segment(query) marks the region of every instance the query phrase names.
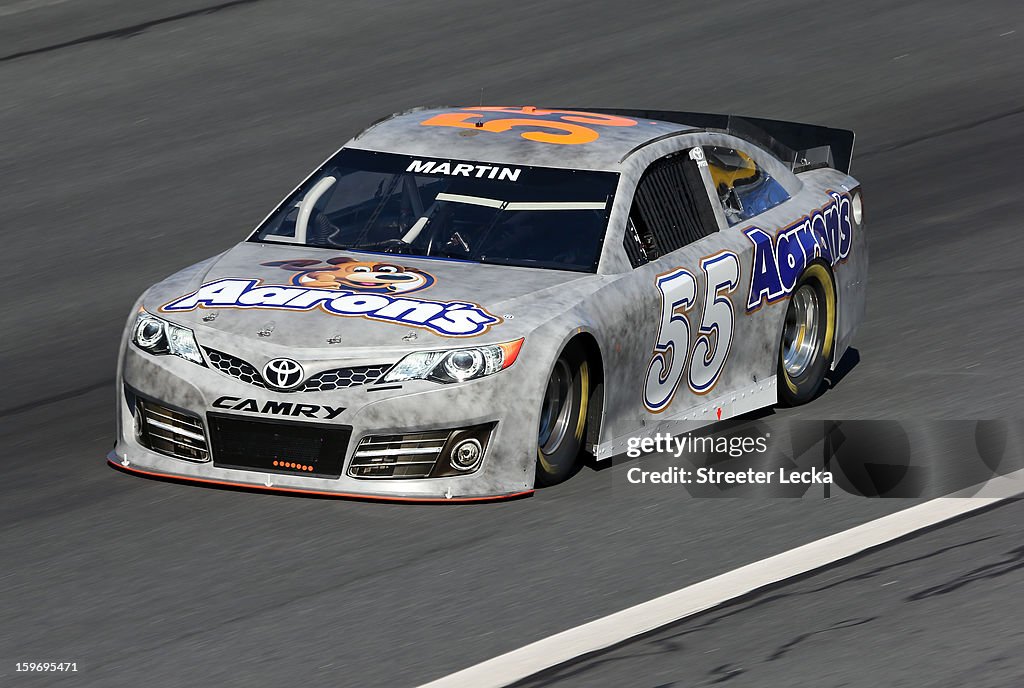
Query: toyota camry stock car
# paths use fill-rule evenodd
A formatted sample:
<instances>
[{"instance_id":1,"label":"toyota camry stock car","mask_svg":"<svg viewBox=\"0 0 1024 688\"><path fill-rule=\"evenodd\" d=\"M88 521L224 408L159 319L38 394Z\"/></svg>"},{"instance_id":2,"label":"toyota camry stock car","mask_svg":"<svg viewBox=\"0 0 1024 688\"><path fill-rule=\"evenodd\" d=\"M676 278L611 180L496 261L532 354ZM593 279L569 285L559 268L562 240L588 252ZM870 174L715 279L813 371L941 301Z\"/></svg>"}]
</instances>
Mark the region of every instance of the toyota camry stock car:
<instances>
[{"instance_id":1,"label":"toyota camry stock car","mask_svg":"<svg viewBox=\"0 0 1024 688\"><path fill-rule=\"evenodd\" d=\"M117 386L118 438L108 460L126 470L203 482L316 493L417 500L476 500L515 496L568 478L586 453L603 460L625 451L627 439L653 435L673 421L712 422L776 403L799 404L812 398L847 348L863 316L868 258L859 183L848 175L853 145L850 131L770 120L682 112L472 107L415 110L385 118L351 140L290 194L246 240L149 288L134 307L123 338Z\"/></svg>"}]
</instances>

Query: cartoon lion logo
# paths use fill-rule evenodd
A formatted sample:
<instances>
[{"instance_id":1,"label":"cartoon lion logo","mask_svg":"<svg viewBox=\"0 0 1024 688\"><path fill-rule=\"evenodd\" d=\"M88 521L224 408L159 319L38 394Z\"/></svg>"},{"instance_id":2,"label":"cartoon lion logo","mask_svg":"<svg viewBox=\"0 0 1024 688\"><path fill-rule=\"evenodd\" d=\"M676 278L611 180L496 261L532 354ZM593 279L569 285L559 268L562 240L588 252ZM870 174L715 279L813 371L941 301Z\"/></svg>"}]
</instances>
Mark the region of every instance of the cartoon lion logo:
<instances>
[{"instance_id":1,"label":"cartoon lion logo","mask_svg":"<svg viewBox=\"0 0 1024 688\"><path fill-rule=\"evenodd\" d=\"M355 290L361 292L390 294L407 293L424 289L434 284L434 277L426 272L389 263L370 261L360 261L347 257L334 257L325 261L302 259L261 263L265 266L277 267L297 273L290 280L296 286L337 290Z\"/></svg>"}]
</instances>

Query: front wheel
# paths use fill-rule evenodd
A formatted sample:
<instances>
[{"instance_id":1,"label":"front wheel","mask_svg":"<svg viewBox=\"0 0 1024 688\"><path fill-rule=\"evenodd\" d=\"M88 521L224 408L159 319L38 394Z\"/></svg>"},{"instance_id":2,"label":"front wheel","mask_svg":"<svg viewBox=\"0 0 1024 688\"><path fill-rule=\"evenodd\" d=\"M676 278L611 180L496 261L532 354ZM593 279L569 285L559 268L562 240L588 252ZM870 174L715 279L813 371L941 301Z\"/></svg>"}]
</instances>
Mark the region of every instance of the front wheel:
<instances>
[{"instance_id":1,"label":"front wheel","mask_svg":"<svg viewBox=\"0 0 1024 688\"><path fill-rule=\"evenodd\" d=\"M783 327L778 360L779 398L782 403L793 406L805 403L817 394L824 380L833 346L836 302L834 285L828 272L821 264L812 264L805 271L795 288L790 299Z\"/></svg>"},{"instance_id":2,"label":"front wheel","mask_svg":"<svg viewBox=\"0 0 1024 688\"><path fill-rule=\"evenodd\" d=\"M589 370L586 358L577 346L570 345L558 358L550 375L541 407L535 480L536 485L542 487L560 483L575 473L581 464L581 458L589 393Z\"/></svg>"}]
</instances>

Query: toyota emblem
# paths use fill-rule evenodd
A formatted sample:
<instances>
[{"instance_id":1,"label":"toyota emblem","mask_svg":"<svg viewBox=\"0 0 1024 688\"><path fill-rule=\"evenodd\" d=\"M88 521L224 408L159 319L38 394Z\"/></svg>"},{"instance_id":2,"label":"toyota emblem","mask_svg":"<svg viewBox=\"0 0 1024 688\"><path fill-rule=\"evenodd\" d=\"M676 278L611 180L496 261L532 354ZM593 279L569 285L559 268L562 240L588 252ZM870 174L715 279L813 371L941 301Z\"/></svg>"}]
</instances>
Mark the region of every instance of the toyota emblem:
<instances>
[{"instance_id":1,"label":"toyota emblem","mask_svg":"<svg viewBox=\"0 0 1024 688\"><path fill-rule=\"evenodd\" d=\"M290 389L298 385L303 380L303 369L299 363L294 360L286 358L278 358L270 361L266 364L263 370L263 374L264 378L269 385L275 388L282 389Z\"/></svg>"}]
</instances>

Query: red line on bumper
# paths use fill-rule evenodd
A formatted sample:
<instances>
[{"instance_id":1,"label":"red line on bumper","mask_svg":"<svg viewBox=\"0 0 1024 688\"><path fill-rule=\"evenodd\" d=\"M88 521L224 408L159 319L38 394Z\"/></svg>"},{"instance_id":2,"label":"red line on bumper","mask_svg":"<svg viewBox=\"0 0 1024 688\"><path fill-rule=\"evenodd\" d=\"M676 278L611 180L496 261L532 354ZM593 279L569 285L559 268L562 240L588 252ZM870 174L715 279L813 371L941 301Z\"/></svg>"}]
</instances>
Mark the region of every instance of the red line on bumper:
<instances>
[{"instance_id":1,"label":"red line on bumper","mask_svg":"<svg viewBox=\"0 0 1024 688\"><path fill-rule=\"evenodd\" d=\"M399 503L464 503L504 501L533 495L534 489L504 495L473 497L455 497L451 498L435 497L396 497L293 488L257 485L253 484L193 477L145 470L123 465L122 463L108 458L108 464L117 470L134 474L171 480L240 488L258 492L277 492L335 497L345 499Z\"/></svg>"}]
</instances>

